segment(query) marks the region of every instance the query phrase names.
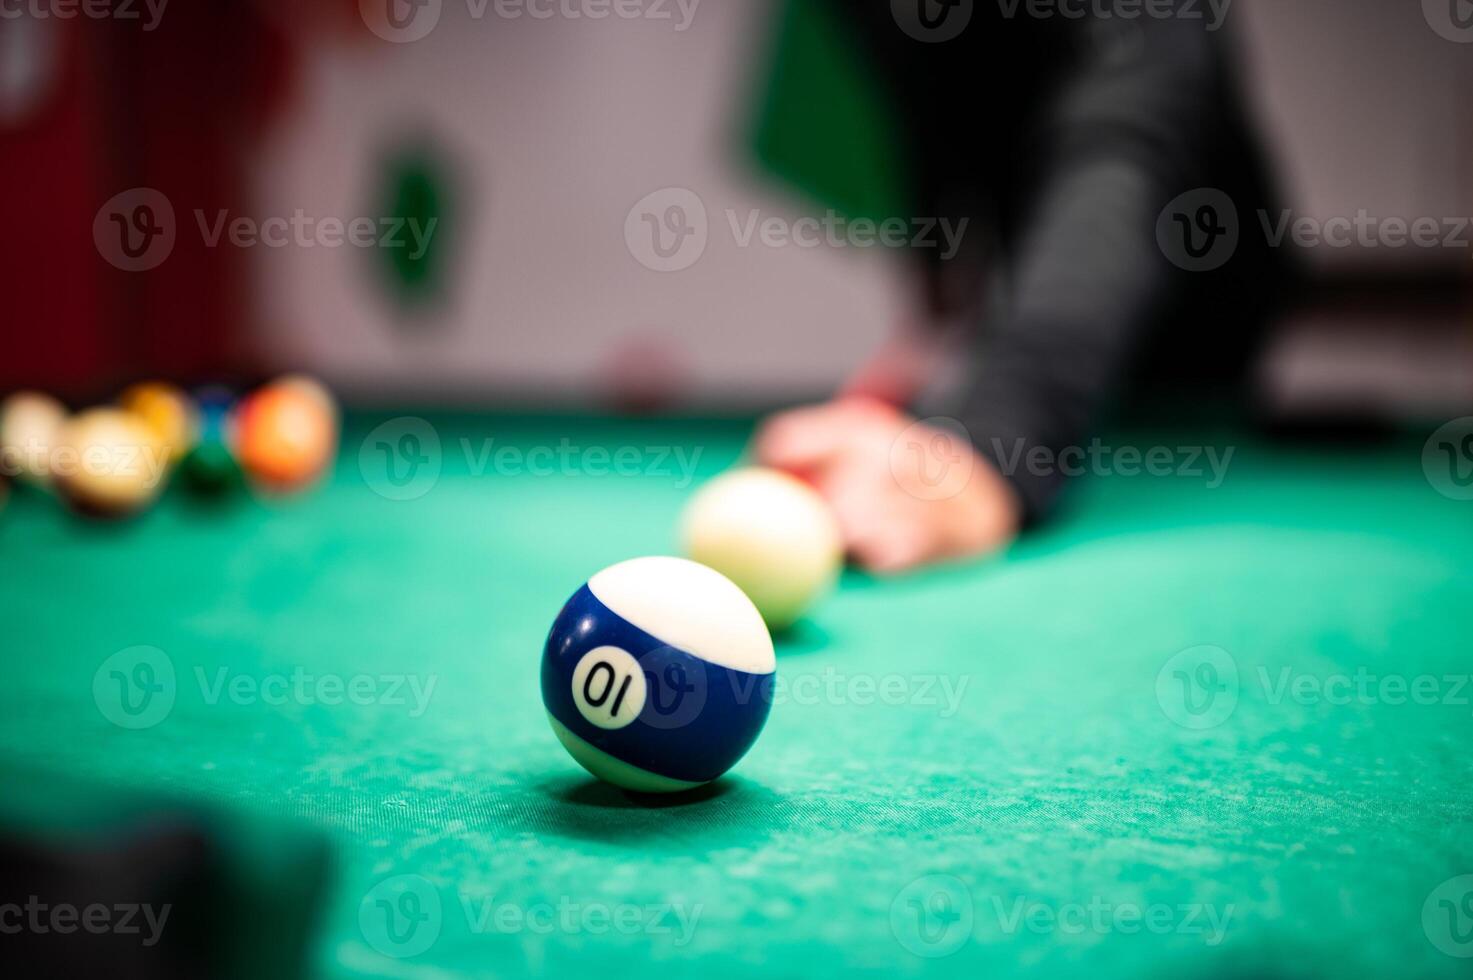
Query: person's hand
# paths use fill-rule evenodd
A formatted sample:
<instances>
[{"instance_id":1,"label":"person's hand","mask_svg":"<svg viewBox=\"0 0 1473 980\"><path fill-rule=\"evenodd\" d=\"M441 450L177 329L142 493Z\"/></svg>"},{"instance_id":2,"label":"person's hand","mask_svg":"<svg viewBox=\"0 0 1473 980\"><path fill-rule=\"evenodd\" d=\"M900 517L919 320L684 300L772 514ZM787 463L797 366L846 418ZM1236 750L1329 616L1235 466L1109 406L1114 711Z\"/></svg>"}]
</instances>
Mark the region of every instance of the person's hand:
<instances>
[{"instance_id":1,"label":"person's hand","mask_svg":"<svg viewBox=\"0 0 1473 980\"><path fill-rule=\"evenodd\" d=\"M845 399L776 415L761 426L752 449L759 464L787 470L809 481L828 501L836 514L849 556L860 566L879 573L894 573L945 560L981 556L1006 546L1017 535L1021 522L1021 505L1013 488L961 433L920 423L887 405L867 399Z\"/></svg>"}]
</instances>

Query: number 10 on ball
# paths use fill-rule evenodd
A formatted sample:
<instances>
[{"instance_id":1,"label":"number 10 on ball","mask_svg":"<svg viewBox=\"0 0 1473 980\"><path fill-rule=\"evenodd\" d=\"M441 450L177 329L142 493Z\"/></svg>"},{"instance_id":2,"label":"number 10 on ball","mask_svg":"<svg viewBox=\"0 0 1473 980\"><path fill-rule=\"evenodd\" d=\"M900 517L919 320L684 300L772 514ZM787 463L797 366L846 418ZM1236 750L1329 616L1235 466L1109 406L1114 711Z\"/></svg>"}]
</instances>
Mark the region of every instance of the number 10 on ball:
<instances>
[{"instance_id":1,"label":"number 10 on ball","mask_svg":"<svg viewBox=\"0 0 1473 980\"><path fill-rule=\"evenodd\" d=\"M544 703L555 734L578 763L603 780L634 791L664 793L694 788L721 776L754 744L769 714L776 661L770 635L756 607L734 583L708 567L678 558L642 558L618 564L593 576L565 605L552 627L544 650L541 679Z\"/></svg>"}]
</instances>

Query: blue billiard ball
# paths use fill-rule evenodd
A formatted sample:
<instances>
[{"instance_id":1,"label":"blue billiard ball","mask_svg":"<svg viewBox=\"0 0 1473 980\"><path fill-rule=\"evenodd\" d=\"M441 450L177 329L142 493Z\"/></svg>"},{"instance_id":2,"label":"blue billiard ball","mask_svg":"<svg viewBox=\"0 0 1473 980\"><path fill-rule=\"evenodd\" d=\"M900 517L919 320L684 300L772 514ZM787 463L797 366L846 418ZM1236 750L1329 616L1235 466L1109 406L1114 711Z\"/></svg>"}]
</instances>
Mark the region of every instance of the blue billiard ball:
<instances>
[{"instance_id":1,"label":"blue billiard ball","mask_svg":"<svg viewBox=\"0 0 1473 980\"><path fill-rule=\"evenodd\" d=\"M715 780L733 766L755 742L769 714L776 662L771 638L757 608L737 586L715 570L680 558L650 557L623 562L598 573L573 595L555 620L545 646L541 674L543 700L554 732L575 760L595 776L619 786L640 792L678 792Z\"/></svg>"}]
</instances>

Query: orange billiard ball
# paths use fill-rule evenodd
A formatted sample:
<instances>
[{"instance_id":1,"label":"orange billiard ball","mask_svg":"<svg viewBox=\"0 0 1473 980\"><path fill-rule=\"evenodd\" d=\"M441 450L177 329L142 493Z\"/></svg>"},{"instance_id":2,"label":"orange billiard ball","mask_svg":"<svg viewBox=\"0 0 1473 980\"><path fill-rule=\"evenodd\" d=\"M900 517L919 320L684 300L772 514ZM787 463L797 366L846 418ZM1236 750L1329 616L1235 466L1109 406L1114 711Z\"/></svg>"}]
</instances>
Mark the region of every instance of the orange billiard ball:
<instances>
[{"instance_id":1,"label":"orange billiard ball","mask_svg":"<svg viewBox=\"0 0 1473 980\"><path fill-rule=\"evenodd\" d=\"M266 489L276 491L300 490L316 482L328 468L336 451L337 427L335 407L323 394L294 381L267 385L248 397L240 409L236 434L236 450L241 465L253 482Z\"/></svg>"}]
</instances>

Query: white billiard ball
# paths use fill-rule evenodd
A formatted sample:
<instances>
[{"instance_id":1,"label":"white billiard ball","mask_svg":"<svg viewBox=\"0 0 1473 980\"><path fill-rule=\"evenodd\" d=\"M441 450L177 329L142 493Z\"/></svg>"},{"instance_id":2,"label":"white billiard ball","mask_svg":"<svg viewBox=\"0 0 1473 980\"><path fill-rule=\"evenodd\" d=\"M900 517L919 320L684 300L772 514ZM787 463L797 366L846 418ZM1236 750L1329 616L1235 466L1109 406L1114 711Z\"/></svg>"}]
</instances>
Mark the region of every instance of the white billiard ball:
<instances>
[{"instance_id":1,"label":"white billiard ball","mask_svg":"<svg viewBox=\"0 0 1473 980\"><path fill-rule=\"evenodd\" d=\"M51 480L50 465L56 438L68 415L66 408L53 397L35 391L21 391L11 395L0 404L0 465L6 475L15 476L34 484L43 485Z\"/></svg>"},{"instance_id":2,"label":"white billiard ball","mask_svg":"<svg viewBox=\"0 0 1473 980\"><path fill-rule=\"evenodd\" d=\"M796 477L775 470L755 467L734 470L706 484L685 507L681 531L685 555L728 576L751 598L772 630L785 630L833 586L842 565L843 549L839 527L828 505L816 491Z\"/></svg>"}]
</instances>

